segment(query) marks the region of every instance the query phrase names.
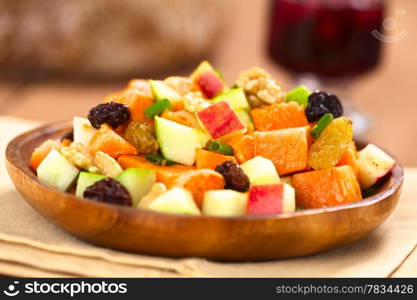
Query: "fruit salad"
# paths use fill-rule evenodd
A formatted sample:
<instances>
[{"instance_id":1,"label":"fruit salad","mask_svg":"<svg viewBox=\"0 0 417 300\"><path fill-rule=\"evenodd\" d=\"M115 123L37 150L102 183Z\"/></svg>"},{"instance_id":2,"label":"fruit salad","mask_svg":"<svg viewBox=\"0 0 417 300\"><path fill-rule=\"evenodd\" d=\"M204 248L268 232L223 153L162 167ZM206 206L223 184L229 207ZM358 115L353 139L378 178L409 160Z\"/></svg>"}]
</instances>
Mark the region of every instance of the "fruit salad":
<instances>
[{"instance_id":1,"label":"fruit salad","mask_svg":"<svg viewBox=\"0 0 417 300\"><path fill-rule=\"evenodd\" d=\"M254 68L243 71L232 85L227 85L222 75L204 60L189 77L174 76L161 80L132 80L124 90L104 97L103 101L88 112L85 117L77 116L73 118L72 129L59 140L47 140L33 151L30 164L41 182L89 201L96 201L167 213L196 215L231 216L290 213L300 209L328 207L360 201L395 166L395 160L371 143L359 152L353 140L352 120L343 115L343 105L336 95L326 91L311 91L303 85L286 91L265 70Z\"/></svg>"}]
</instances>

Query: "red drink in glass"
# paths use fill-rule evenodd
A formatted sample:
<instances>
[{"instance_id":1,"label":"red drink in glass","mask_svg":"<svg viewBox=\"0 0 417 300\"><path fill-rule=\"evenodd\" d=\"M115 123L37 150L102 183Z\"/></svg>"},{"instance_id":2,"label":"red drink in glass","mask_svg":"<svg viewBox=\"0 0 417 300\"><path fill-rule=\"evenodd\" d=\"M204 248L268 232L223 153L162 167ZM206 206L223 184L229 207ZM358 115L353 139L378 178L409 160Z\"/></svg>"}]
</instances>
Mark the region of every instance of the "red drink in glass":
<instances>
[{"instance_id":1,"label":"red drink in glass","mask_svg":"<svg viewBox=\"0 0 417 300\"><path fill-rule=\"evenodd\" d=\"M381 26L383 19L384 1L357 0L273 0L272 6L269 35L269 54L274 61L278 63L281 67L294 74L310 73L322 79L341 79L362 74L372 69L378 64L381 53L381 42L370 33L377 28L381 33Z\"/></svg>"}]
</instances>

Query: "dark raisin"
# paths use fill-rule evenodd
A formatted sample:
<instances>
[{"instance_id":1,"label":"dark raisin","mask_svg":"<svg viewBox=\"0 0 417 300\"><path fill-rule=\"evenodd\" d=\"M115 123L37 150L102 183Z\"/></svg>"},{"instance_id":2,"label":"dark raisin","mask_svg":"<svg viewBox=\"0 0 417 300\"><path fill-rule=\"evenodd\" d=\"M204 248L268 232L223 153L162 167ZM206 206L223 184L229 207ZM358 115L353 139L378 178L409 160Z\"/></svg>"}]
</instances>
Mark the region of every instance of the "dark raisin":
<instances>
[{"instance_id":1,"label":"dark raisin","mask_svg":"<svg viewBox=\"0 0 417 300\"><path fill-rule=\"evenodd\" d=\"M231 189L243 192L248 191L250 183L248 177L238 165L232 161L226 161L215 168L215 171L219 173L224 177L225 181L225 189Z\"/></svg>"},{"instance_id":2,"label":"dark raisin","mask_svg":"<svg viewBox=\"0 0 417 300\"><path fill-rule=\"evenodd\" d=\"M132 206L132 200L130 194L126 188L118 182L113 179L109 178L105 178L86 188L83 195L85 199L86 198L102 202L123 205Z\"/></svg>"},{"instance_id":3,"label":"dark raisin","mask_svg":"<svg viewBox=\"0 0 417 300\"><path fill-rule=\"evenodd\" d=\"M61 141L65 140L66 139L72 141L74 140L74 134L73 130L71 130L67 132L61 137Z\"/></svg>"},{"instance_id":4,"label":"dark raisin","mask_svg":"<svg viewBox=\"0 0 417 300\"><path fill-rule=\"evenodd\" d=\"M331 113L335 119L343 115L343 107L340 101L337 96L331 93L326 92L322 91L317 91L313 93L308 97L308 104L306 108L306 115L309 122L314 122L319 120L323 115L327 113Z\"/></svg>"},{"instance_id":5,"label":"dark raisin","mask_svg":"<svg viewBox=\"0 0 417 300\"><path fill-rule=\"evenodd\" d=\"M95 107L91 109L88 115L88 119L93 127L99 129L101 124L105 123L109 125L114 129L123 124L129 120L131 115L129 108L125 105L119 103L113 102L108 103L100 104Z\"/></svg>"}]
</instances>

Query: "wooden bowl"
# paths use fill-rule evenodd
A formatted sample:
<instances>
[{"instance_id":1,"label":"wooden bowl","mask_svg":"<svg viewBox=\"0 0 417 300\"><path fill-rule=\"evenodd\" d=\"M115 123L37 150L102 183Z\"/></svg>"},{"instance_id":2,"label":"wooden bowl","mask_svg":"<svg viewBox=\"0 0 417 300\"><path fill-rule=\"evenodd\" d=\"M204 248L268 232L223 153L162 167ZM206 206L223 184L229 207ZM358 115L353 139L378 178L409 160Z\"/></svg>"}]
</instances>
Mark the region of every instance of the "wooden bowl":
<instances>
[{"instance_id":1,"label":"wooden bowl","mask_svg":"<svg viewBox=\"0 0 417 300\"><path fill-rule=\"evenodd\" d=\"M325 251L346 245L362 239L383 222L391 213L397 204L403 179L403 168L397 164L375 195L351 204L319 209L311 209L277 215L262 215L235 217L188 216L162 213L102 203L78 198L71 194L63 192L40 183L28 164L31 152L46 139L59 137L70 128L69 122L42 127L20 135L10 142L6 151L8 171L18 191L36 211L66 231L81 239L100 246L130 252L175 257L200 257L223 261L259 261L302 256Z\"/></svg>"}]
</instances>

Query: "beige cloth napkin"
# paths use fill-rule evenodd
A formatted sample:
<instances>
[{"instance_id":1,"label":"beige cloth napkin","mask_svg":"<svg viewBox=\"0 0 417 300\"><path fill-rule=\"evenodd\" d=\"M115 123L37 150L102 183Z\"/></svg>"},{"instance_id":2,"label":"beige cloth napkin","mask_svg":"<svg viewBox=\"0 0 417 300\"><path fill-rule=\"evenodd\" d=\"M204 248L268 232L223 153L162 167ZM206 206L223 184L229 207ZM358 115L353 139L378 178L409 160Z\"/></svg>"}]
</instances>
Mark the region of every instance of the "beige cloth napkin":
<instances>
[{"instance_id":1,"label":"beige cloth napkin","mask_svg":"<svg viewBox=\"0 0 417 300\"><path fill-rule=\"evenodd\" d=\"M256 263L220 263L194 258L176 259L130 254L97 247L86 243L67 234L35 212L15 191L9 179L4 166L4 151L7 141L16 134L37 124L17 119L0 118L0 128L2 132L0 139L0 222L0 274L15 276L39 276L124 277L262 277L362 277L417 276L417 217L417 200L414 196L417 192L417 169L407 168L402 197L396 210L388 220L367 238L350 246L322 254L302 258Z\"/></svg>"}]
</instances>

